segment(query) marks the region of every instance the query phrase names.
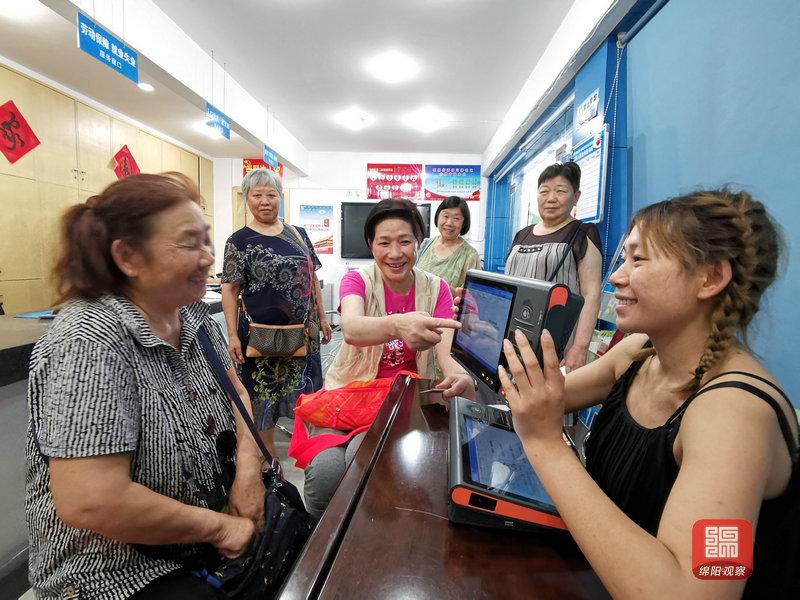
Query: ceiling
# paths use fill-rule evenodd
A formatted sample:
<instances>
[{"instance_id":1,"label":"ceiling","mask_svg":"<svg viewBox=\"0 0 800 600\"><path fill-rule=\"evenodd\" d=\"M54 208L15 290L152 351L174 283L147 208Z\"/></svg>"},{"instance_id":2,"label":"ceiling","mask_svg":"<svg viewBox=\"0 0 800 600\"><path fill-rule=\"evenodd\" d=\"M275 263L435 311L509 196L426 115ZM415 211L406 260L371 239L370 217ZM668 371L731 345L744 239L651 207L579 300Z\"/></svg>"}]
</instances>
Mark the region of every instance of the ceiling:
<instances>
[{"instance_id":1,"label":"ceiling","mask_svg":"<svg viewBox=\"0 0 800 600\"><path fill-rule=\"evenodd\" d=\"M260 145L231 132L231 140L213 139L204 132L210 129L203 126L204 108L197 100L172 89L164 82L165 74L151 63L140 58L139 80L154 83L155 90L150 93L141 92L133 83L77 48L74 14L70 20L42 5L32 2L24 2L25 11L0 10L0 55L75 91L187 146L211 157L248 157L261 155ZM0 89L0 103L7 100Z\"/></svg>"},{"instance_id":2,"label":"ceiling","mask_svg":"<svg viewBox=\"0 0 800 600\"><path fill-rule=\"evenodd\" d=\"M264 106L310 151L479 153L483 151L574 0L240 0L224 4L214 0L152 0L228 72ZM140 57L140 80L153 81L157 90L149 95L75 47L75 23L40 5L34 16L22 21L7 11L0 12L0 54L212 157L260 155L258 141L233 135L232 142L213 140L194 127L203 119L202 103L173 82L164 82L164 72ZM393 86L373 79L362 66L375 53L391 49L401 50L422 66L416 79ZM429 104L451 115L447 126L433 133L423 134L403 125L401 115ZM354 133L332 122L332 115L355 104L377 118L374 125Z\"/></svg>"},{"instance_id":3,"label":"ceiling","mask_svg":"<svg viewBox=\"0 0 800 600\"><path fill-rule=\"evenodd\" d=\"M181 28L232 75L311 151L482 153L574 0L243 0L223 6L218 0L153 0ZM362 66L372 55L390 49L400 50L415 59L422 67L416 80L390 86L371 77ZM425 105L433 105L453 117L449 126L430 134L422 134L401 124L401 115ZM353 133L332 122L332 115L355 104L377 118L374 126Z\"/></svg>"}]
</instances>

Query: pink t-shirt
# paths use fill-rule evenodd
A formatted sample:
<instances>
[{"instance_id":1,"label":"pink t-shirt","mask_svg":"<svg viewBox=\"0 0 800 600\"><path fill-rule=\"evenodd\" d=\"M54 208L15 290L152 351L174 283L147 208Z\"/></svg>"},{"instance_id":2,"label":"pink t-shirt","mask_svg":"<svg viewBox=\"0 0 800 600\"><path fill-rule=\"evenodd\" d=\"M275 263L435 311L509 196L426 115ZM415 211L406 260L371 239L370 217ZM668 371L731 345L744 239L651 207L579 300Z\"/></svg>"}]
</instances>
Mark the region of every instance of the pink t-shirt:
<instances>
[{"instance_id":1,"label":"pink t-shirt","mask_svg":"<svg viewBox=\"0 0 800 600\"><path fill-rule=\"evenodd\" d=\"M385 342L377 377L392 377L402 370L417 372L416 357L416 352L407 346L403 340L396 339ZM388 315L399 313L413 312L415 308L415 286L406 294L396 294L384 283L385 302ZM351 271L346 273L340 283L340 302L346 295L357 295L365 300L365 282L357 271ZM432 316L439 318L452 318L452 312L453 298L449 287L443 279L440 283L439 293Z\"/></svg>"}]
</instances>

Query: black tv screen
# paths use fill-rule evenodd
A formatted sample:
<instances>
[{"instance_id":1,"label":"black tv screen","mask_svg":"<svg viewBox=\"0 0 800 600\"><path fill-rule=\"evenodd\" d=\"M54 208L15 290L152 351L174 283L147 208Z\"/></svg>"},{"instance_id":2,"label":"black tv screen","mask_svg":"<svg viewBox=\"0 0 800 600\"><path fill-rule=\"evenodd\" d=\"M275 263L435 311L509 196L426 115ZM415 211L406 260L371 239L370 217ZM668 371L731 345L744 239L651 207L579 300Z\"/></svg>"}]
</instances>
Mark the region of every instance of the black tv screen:
<instances>
[{"instance_id":1,"label":"black tv screen","mask_svg":"<svg viewBox=\"0 0 800 600\"><path fill-rule=\"evenodd\" d=\"M344 202L341 206L341 258L362 258L369 259L373 257L369 249L364 238L364 227L368 214L377 203L373 202ZM416 204L420 211L425 228L425 238L430 236L431 204Z\"/></svg>"}]
</instances>

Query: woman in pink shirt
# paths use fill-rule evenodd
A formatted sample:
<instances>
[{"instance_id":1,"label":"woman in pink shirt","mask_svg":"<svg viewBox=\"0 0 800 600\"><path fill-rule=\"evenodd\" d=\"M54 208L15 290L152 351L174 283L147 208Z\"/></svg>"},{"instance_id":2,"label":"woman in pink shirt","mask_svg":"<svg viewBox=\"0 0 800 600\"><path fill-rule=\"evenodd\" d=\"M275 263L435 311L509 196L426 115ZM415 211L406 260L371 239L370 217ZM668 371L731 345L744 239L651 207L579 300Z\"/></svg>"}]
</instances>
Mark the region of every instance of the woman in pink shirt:
<instances>
[{"instance_id":1,"label":"woman in pink shirt","mask_svg":"<svg viewBox=\"0 0 800 600\"><path fill-rule=\"evenodd\" d=\"M365 238L374 256L374 263L345 275L340 284L340 309L344 341L325 378L325 388L334 389L353 381L395 376L401 369L417 373L423 378L434 379L437 364L444 377L437 385L445 398L460 395L474 398L475 382L449 355L454 328L461 327L452 317L453 300L448 284L439 277L415 268L416 254L425 234L422 219L414 203L408 200L383 200L372 209L365 223ZM347 445L330 448L319 453L306 467L305 500L310 513L320 516L334 492L343 472L363 438L362 434L352 438ZM340 432L330 429L312 428L311 435Z\"/></svg>"}]
</instances>

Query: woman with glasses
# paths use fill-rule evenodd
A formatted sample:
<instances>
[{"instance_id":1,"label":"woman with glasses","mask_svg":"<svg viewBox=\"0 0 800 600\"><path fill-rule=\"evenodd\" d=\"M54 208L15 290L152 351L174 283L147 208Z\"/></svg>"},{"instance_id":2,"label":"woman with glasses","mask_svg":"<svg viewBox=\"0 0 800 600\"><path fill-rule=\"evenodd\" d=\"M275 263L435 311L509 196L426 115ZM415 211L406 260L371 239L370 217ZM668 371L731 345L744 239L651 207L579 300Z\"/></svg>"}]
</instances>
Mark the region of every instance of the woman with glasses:
<instances>
[{"instance_id":1,"label":"woman with glasses","mask_svg":"<svg viewBox=\"0 0 800 600\"><path fill-rule=\"evenodd\" d=\"M26 447L27 471L25 510L29 536L29 577L38 598L218 598L214 590L192 574L185 566L207 555L208 547L232 559L246 550L258 524L263 523L264 489L261 479L261 459L251 435L232 411L232 406L199 345L198 332L202 327L226 361L227 373L246 407L250 402L226 355L222 333L202 300L215 256L196 187L181 174L140 175L123 178L81 204L71 207L62 218L61 254L55 269L61 301L65 303L47 333L37 343L32 354L28 393L30 419ZM230 478L228 453L235 454L236 478Z\"/></svg>"}]
</instances>

